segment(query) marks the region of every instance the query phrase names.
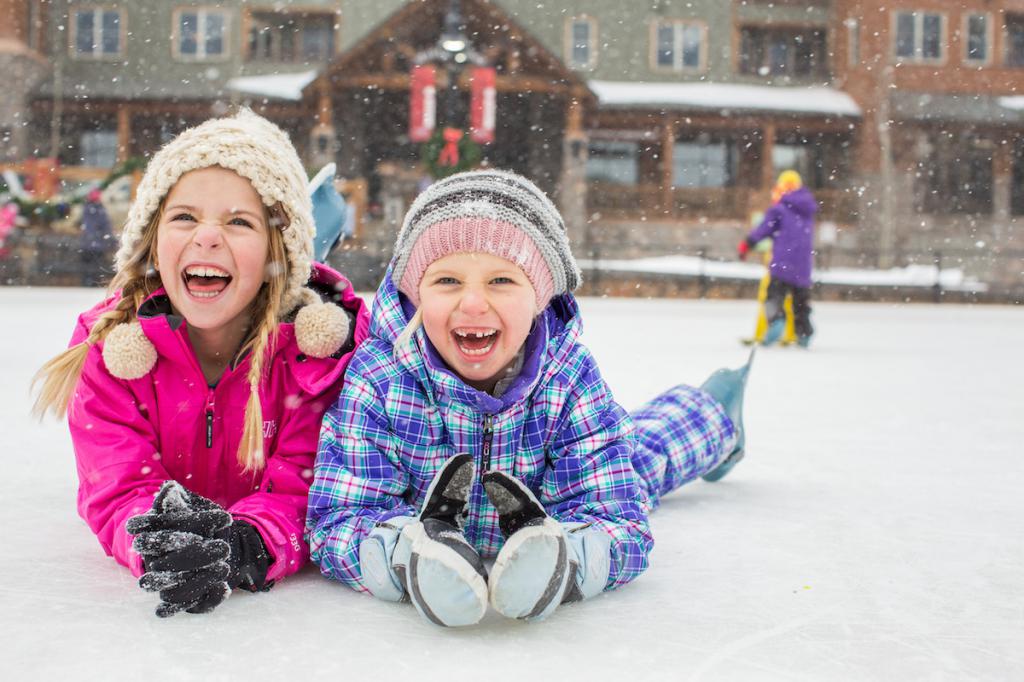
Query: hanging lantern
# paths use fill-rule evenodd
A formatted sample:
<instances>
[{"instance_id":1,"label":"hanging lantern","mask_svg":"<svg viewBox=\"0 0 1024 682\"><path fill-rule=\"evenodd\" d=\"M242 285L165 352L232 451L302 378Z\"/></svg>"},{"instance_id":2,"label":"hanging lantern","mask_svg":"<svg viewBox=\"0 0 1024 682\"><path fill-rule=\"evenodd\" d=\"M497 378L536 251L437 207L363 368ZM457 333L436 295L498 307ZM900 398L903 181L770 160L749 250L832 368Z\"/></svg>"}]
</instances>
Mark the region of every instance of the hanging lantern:
<instances>
[{"instance_id":1,"label":"hanging lantern","mask_svg":"<svg viewBox=\"0 0 1024 682\"><path fill-rule=\"evenodd\" d=\"M474 67L471 79L470 123L471 130L470 135L473 141L482 144L494 142L496 119L496 72L494 68L488 67Z\"/></svg>"},{"instance_id":2,"label":"hanging lantern","mask_svg":"<svg viewBox=\"0 0 1024 682\"><path fill-rule=\"evenodd\" d=\"M409 139L414 142L424 142L430 138L436 126L436 76L435 67L431 65L418 65L413 67L411 75Z\"/></svg>"}]
</instances>

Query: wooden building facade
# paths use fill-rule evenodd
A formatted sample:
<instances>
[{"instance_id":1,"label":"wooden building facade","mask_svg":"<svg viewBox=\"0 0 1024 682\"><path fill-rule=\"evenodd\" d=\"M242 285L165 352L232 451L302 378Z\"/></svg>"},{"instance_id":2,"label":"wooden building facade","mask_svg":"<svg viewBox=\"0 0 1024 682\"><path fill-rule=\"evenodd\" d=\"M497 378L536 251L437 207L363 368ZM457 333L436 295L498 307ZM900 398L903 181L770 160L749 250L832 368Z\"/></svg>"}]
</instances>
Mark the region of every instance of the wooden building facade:
<instances>
[{"instance_id":1,"label":"wooden building facade","mask_svg":"<svg viewBox=\"0 0 1024 682\"><path fill-rule=\"evenodd\" d=\"M799 169L821 204L821 217L839 250L853 262L888 265L928 259L938 243L952 251L1021 249L1024 208L1024 102L1024 6L1015 0L917 0L895 4L869 0L688 1L566 0L555 13L533 0L461 0L457 3L472 51L497 70L497 138L483 149L484 163L526 173L558 200L579 248L593 255L644 256L704 251L725 256L767 202L774 178L782 168ZM68 179L102 176L112 162L150 153L183 128L244 103L274 119L288 131L311 169L333 159L363 214L356 247L385 257L402 213L425 175L417 145L408 139L410 68L422 54L437 45L453 0L305 0L293 3L218 3L102 0L86 8L69 0L54 0L42 14L30 14L37 3L0 0L0 57L32 71L0 116L7 163L29 156L58 156ZM443 68L437 85L442 97L457 90L463 115L469 74L462 70L450 84ZM982 277L1020 278L1014 268L965 260Z\"/></svg>"}]
</instances>

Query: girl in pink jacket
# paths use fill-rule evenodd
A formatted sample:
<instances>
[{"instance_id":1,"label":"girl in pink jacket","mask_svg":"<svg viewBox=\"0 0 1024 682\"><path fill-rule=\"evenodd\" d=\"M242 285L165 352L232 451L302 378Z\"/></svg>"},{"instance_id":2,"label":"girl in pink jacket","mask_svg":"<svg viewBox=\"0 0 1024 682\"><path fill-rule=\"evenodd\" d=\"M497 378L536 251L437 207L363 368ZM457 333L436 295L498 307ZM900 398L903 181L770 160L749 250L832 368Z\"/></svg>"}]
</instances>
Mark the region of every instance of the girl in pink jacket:
<instances>
[{"instance_id":1,"label":"girl in pink jacket","mask_svg":"<svg viewBox=\"0 0 1024 682\"><path fill-rule=\"evenodd\" d=\"M212 120L180 134L151 159L124 227L109 298L80 316L69 349L42 367L36 411L68 415L80 482L77 507L107 553L131 569L145 589L161 593L156 615L210 612L238 585L259 592L300 568L309 558L303 527L321 418L337 394L352 349L366 336L369 312L342 275L312 261L314 228L304 170L287 136L271 123L247 110L233 117Z\"/></svg>"}]
</instances>

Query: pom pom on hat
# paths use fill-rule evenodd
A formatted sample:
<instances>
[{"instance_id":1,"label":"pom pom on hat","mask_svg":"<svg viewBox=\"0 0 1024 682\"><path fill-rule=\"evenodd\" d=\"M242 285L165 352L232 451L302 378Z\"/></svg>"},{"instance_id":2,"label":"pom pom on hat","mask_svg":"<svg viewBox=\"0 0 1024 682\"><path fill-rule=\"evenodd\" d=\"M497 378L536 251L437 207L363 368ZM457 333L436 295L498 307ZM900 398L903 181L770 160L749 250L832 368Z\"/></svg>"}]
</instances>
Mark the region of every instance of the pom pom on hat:
<instances>
[{"instance_id":1,"label":"pom pom on hat","mask_svg":"<svg viewBox=\"0 0 1024 682\"><path fill-rule=\"evenodd\" d=\"M102 352L103 359L107 369L114 377L126 380L138 379L150 372L157 360L157 352L145 334L140 323L137 322L118 324L106 335Z\"/></svg>"},{"instance_id":2,"label":"pom pom on hat","mask_svg":"<svg viewBox=\"0 0 1024 682\"><path fill-rule=\"evenodd\" d=\"M329 357L338 351L348 337L350 329L349 317L340 307L332 303L318 301L301 306L294 321L295 338L300 350L306 355L317 358ZM316 297L315 293L306 289L310 297Z\"/></svg>"}]
</instances>

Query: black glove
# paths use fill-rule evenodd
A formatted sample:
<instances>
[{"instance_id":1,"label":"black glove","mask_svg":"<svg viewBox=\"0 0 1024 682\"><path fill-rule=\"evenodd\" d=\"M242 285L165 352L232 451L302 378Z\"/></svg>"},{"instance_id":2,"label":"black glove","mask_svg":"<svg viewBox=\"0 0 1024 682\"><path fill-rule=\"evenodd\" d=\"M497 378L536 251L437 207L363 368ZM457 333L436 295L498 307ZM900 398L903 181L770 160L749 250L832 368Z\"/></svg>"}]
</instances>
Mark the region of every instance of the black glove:
<instances>
[{"instance_id":1,"label":"black glove","mask_svg":"<svg viewBox=\"0 0 1024 682\"><path fill-rule=\"evenodd\" d=\"M257 529L243 520L234 520L228 527L218 531L217 537L228 544L230 549L228 559L230 570L227 583L231 589L241 587L251 592L266 592L274 585L273 581L267 581L266 577L271 560Z\"/></svg>"},{"instance_id":2,"label":"black glove","mask_svg":"<svg viewBox=\"0 0 1024 682\"><path fill-rule=\"evenodd\" d=\"M166 481L155 499L150 512L130 518L126 524L127 531L136 536L132 547L142 555L145 573L138 582L141 588L160 593L161 601L156 610L157 616L166 617L183 610L193 614L210 612L231 593L227 581L232 572L229 563L230 543L216 537L232 525L231 515L214 502L190 492L175 481Z\"/></svg>"}]
</instances>

